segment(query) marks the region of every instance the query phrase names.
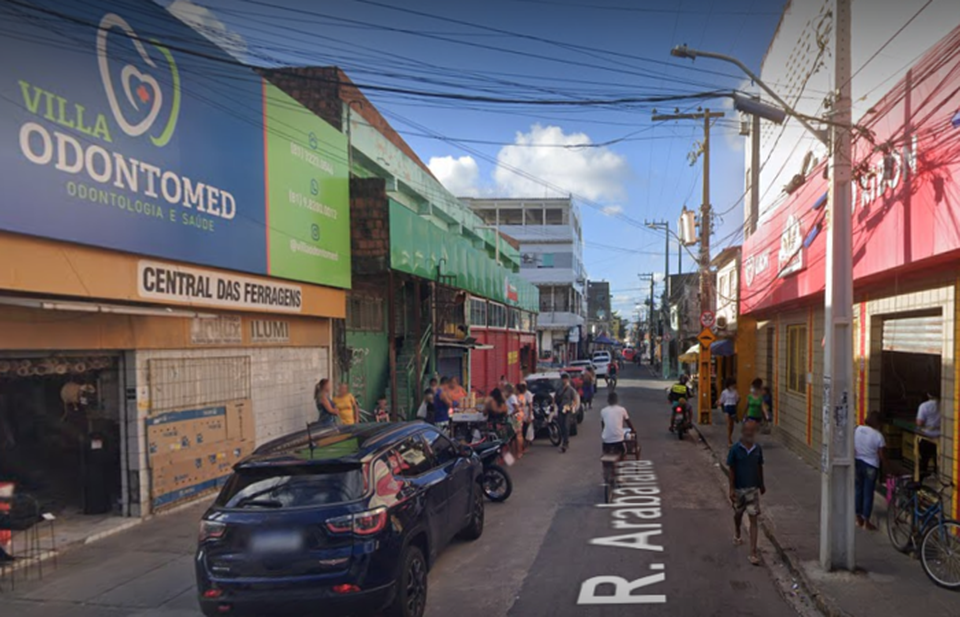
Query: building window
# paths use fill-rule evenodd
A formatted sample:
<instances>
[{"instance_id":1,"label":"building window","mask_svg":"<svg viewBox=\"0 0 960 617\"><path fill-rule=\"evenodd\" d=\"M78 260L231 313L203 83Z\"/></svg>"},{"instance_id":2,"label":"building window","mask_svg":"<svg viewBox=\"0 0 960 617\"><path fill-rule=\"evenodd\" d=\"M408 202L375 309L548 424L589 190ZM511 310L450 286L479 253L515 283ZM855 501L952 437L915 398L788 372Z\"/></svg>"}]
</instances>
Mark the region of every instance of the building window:
<instances>
[{"instance_id":1,"label":"building window","mask_svg":"<svg viewBox=\"0 0 960 617\"><path fill-rule=\"evenodd\" d=\"M480 210L476 210L476 214L480 217L483 222L488 225L497 225L497 213L496 209L482 209Z\"/></svg>"},{"instance_id":2,"label":"building window","mask_svg":"<svg viewBox=\"0 0 960 617\"><path fill-rule=\"evenodd\" d=\"M347 330L358 331L382 331L384 326L383 313L383 302L381 298L355 296L351 295L347 301L346 322Z\"/></svg>"},{"instance_id":3,"label":"building window","mask_svg":"<svg viewBox=\"0 0 960 617\"><path fill-rule=\"evenodd\" d=\"M487 323L487 302L481 299L473 298L472 297L470 305L470 326L486 327Z\"/></svg>"},{"instance_id":4,"label":"building window","mask_svg":"<svg viewBox=\"0 0 960 617\"><path fill-rule=\"evenodd\" d=\"M502 305L491 303L488 304L488 326L492 328L507 328L507 314L506 307Z\"/></svg>"},{"instance_id":5,"label":"building window","mask_svg":"<svg viewBox=\"0 0 960 617\"><path fill-rule=\"evenodd\" d=\"M523 225L523 210L520 208L501 208L499 216L499 225Z\"/></svg>"},{"instance_id":6,"label":"building window","mask_svg":"<svg viewBox=\"0 0 960 617\"><path fill-rule=\"evenodd\" d=\"M787 389L792 392L800 394L805 394L807 366L808 359L807 354L807 327L803 325L795 325L787 327Z\"/></svg>"},{"instance_id":7,"label":"building window","mask_svg":"<svg viewBox=\"0 0 960 617\"><path fill-rule=\"evenodd\" d=\"M539 257L539 261L538 268L554 268L554 253L542 253Z\"/></svg>"},{"instance_id":8,"label":"building window","mask_svg":"<svg viewBox=\"0 0 960 617\"><path fill-rule=\"evenodd\" d=\"M543 208L537 207L528 207L525 208L525 224L532 226L540 226L544 224L543 217Z\"/></svg>"},{"instance_id":9,"label":"building window","mask_svg":"<svg viewBox=\"0 0 960 617\"><path fill-rule=\"evenodd\" d=\"M508 328L512 330L516 330L520 329L520 319L519 310L515 308L508 308Z\"/></svg>"},{"instance_id":10,"label":"building window","mask_svg":"<svg viewBox=\"0 0 960 617\"><path fill-rule=\"evenodd\" d=\"M545 211L545 225L564 225L564 212L562 208L547 208Z\"/></svg>"}]
</instances>

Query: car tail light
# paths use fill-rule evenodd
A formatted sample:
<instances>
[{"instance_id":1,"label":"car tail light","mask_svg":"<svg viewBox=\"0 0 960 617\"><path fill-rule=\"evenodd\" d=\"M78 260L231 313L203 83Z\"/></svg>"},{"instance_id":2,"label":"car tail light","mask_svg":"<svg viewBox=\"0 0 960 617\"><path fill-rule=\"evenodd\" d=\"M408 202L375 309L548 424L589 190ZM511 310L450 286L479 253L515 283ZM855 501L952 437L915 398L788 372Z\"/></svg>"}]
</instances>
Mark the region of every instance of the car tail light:
<instances>
[{"instance_id":1,"label":"car tail light","mask_svg":"<svg viewBox=\"0 0 960 617\"><path fill-rule=\"evenodd\" d=\"M345 594L359 592L360 588L357 586L352 584L337 584L332 589L335 593L340 594Z\"/></svg>"},{"instance_id":2,"label":"car tail light","mask_svg":"<svg viewBox=\"0 0 960 617\"><path fill-rule=\"evenodd\" d=\"M326 520L326 526L329 531L336 534L351 533L362 536L372 535L382 530L386 525L388 516L386 507L380 507L371 510Z\"/></svg>"},{"instance_id":3,"label":"car tail light","mask_svg":"<svg viewBox=\"0 0 960 617\"><path fill-rule=\"evenodd\" d=\"M224 535L226 530L226 526L224 523L210 520L201 520L200 523L199 536L198 541L201 543L211 540L220 540Z\"/></svg>"},{"instance_id":4,"label":"car tail light","mask_svg":"<svg viewBox=\"0 0 960 617\"><path fill-rule=\"evenodd\" d=\"M218 589L208 589L203 593L203 597L209 599L214 599L218 598L222 595L222 591Z\"/></svg>"}]
</instances>

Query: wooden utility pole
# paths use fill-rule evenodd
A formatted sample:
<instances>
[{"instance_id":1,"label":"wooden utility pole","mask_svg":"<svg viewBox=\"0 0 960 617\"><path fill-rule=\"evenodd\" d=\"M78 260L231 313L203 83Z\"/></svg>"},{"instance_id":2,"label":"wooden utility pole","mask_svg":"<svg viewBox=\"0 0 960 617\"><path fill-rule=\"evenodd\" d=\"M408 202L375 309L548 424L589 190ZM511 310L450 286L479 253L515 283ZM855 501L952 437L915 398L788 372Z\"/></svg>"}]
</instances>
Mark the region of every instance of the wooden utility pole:
<instances>
[{"instance_id":1,"label":"wooden utility pole","mask_svg":"<svg viewBox=\"0 0 960 617\"><path fill-rule=\"evenodd\" d=\"M698 154L702 155L703 165L703 193L700 222L700 255L699 262L700 279L699 284L701 313L705 311L715 312L715 308L710 270L710 236L712 229L712 219L710 199L710 133L711 121L724 116L724 112L711 112L708 108L701 111L703 112L652 116L654 121L689 120L703 120L704 137ZM699 423L710 424L712 406L710 385L711 381L711 359L709 345L702 345L699 357L698 384L699 402L698 409Z\"/></svg>"}]
</instances>

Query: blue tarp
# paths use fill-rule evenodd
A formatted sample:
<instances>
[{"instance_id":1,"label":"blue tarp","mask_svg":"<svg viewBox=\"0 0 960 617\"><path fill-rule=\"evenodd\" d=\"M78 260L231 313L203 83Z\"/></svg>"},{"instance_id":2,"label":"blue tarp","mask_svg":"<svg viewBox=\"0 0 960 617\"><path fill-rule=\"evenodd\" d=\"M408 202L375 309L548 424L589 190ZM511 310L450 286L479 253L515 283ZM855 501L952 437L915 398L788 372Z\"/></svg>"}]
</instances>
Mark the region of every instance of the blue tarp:
<instances>
[{"instance_id":1,"label":"blue tarp","mask_svg":"<svg viewBox=\"0 0 960 617\"><path fill-rule=\"evenodd\" d=\"M710 347L710 351L713 356L733 356L735 352L735 348L733 339L721 339L712 343Z\"/></svg>"},{"instance_id":2,"label":"blue tarp","mask_svg":"<svg viewBox=\"0 0 960 617\"><path fill-rule=\"evenodd\" d=\"M619 342L615 341L604 335L599 336L592 340L595 344L608 345L617 345Z\"/></svg>"}]
</instances>

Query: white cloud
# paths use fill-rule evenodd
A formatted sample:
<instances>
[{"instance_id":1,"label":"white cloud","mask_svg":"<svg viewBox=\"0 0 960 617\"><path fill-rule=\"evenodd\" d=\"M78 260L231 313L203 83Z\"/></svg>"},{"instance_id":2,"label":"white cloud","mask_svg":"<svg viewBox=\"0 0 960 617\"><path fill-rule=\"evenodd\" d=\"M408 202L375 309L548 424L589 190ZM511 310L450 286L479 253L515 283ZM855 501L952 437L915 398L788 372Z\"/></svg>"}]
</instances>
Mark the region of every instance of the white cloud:
<instances>
[{"instance_id":1,"label":"white cloud","mask_svg":"<svg viewBox=\"0 0 960 617\"><path fill-rule=\"evenodd\" d=\"M610 205L602 208L601 210L604 215L609 216L615 216L621 214L623 211L623 207L618 205Z\"/></svg>"},{"instance_id":2,"label":"white cloud","mask_svg":"<svg viewBox=\"0 0 960 617\"><path fill-rule=\"evenodd\" d=\"M247 43L241 35L227 27L213 12L206 8L193 3L192 0L176 0L166 8L169 12L235 58L242 60L247 50Z\"/></svg>"},{"instance_id":3,"label":"white cloud","mask_svg":"<svg viewBox=\"0 0 960 617\"><path fill-rule=\"evenodd\" d=\"M449 191L454 195L460 197L470 197L478 195L479 168L477 163L471 156L462 156L458 158L450 156L432 157L428 164L429 169L444 186Z\"/></svg>"},{"instance_id":4,"label":"white cloud","mask_svg":"<svg viewBox=\"0 0 960 617\"><path fill-rule=\"evenodd\" d=\"M498 194L509 197L562 197L569 193L575 193L590 200L609 199L622 199L625 195L624 184L630 173L626 159L607 148L567 148L555 146L571 146L592 144L591 139L584 133L565 134L561 127L534 124L528 133L517 133L514 144L503 147L497 157L499 165L493 172ZM544 181L558 190L549 188L539 181ZM520 175L512 170L520 170Z\"/></svg>"}]
</instances>

